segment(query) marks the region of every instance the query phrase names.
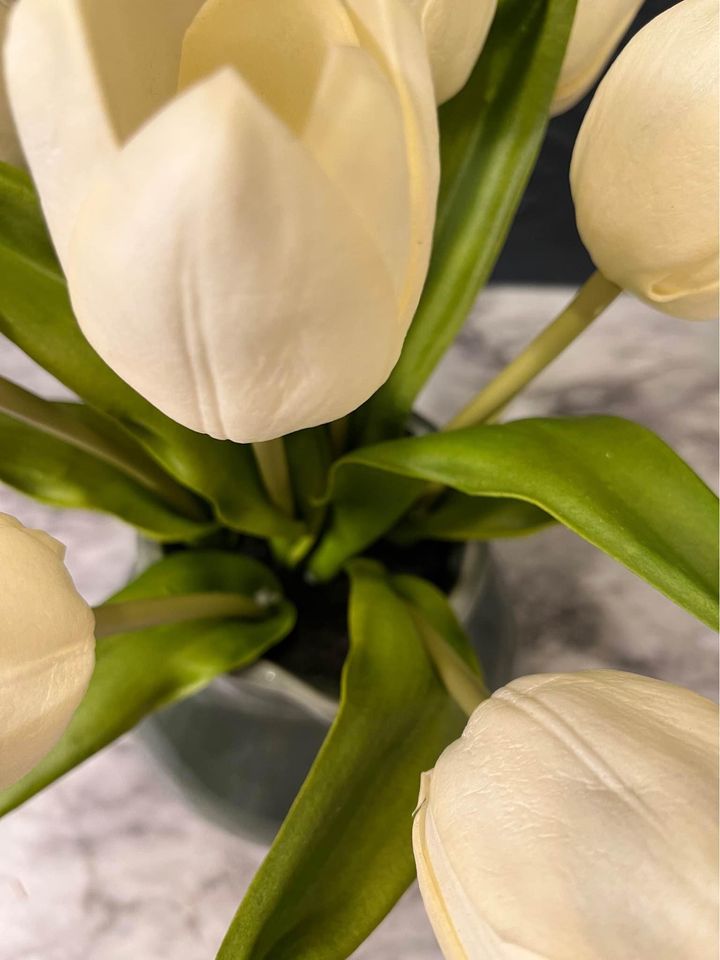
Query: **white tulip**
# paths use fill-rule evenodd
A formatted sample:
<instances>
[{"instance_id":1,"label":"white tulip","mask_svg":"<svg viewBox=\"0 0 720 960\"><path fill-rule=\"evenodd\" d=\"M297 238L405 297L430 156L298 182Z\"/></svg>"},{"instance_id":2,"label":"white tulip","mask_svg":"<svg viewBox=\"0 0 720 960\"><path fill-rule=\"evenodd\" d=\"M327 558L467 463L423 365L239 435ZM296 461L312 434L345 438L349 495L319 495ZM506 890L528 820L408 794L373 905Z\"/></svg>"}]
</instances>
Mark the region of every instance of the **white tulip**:
<instances>
[{"instance_id":1,"label":"white tulip","mask_svg":"<svg viewBox=\"0 0 720 960\"><path fill-rule=\"evenodd\" d=\"M551 107L551 114L556 115L570 109L584 96L597 80L645 0L578 0L570 35Z\"/></svg>"},{"instance_id":2,"label":"white tulip","mask_svg":"<svg viewBox=\"0 0 720 960\"><path fill-rule=\"evenodd\" d=\"M63 562L64 546L44 532L26 528L13 517L0 513L0 790L8 787L30 771L56 743L64 731L84 694L94 667L94 617L92 611L79 595Z\"/></svg>"},{"instance_id":3,"label":"white tulip","mask_svg":"<svg viewBox=\"0 0 720 960\"><path fill-rule=\"evenodd\" d=\"M11 114L2 70L0 70L0 161L18 166L22 163L22 155L13 120ZM4 44L9 14L9 7L4 0L0 0L0 50Z\"/></svg>"},{"instance_id":4,"label":"white tulip","mask_svg":"<svg viewBox=\"0 0 720 960\"><path fill-rule=\"evenodd\" d=\"M601 670L521 678L497 692L475 710L461 738L445 750L432 773L424 774L412 838L423 901L447 960L710 960L716 955L718 903L718 709L711 701L668 683L619 672Z\"/></svg>"},{"instance_id":5,"label":"white tulip","mask_svg":"<svg viewBox=\"0 0 720 960\"><path fill-rule=\"evenodd\" d=\"M407 0L419 18L431 64L437 102L442 103L454 96L466 83L482 50L496 11L497 0Z\"/></svg>"},{"instance_id":6,"label":"white tulip","mask_svg":"<svg viewBox=\"0 0 720 960\"><path fill-rule=\"evenodd\" d=\"M690 319L709 319L718 315L718 220L720 165L718 153L718 124L720 81L718 74L718 0L683 0L647 24L618 56L597 90L577 138L571 166L571 182L579 232L595 264L607 278L667 314Z\"/></svg>"},{"instance_id":7,"label":"white tulip","mask_svg":"<svg viewBox=\"0 0 720 960\"><path fill-rule=\"evenodd\" d=\"M364 402L385 380L395 364L420 295L430 253L438 179L438 137L432 81L420 30L405 0L122 0L20 0L13 14L5 53L10 97L22 141L69 284L79 323L92 346L126 381L169 416L195 430L241 442L262 441L340 417Z\"/></svg>"}]
</instances>

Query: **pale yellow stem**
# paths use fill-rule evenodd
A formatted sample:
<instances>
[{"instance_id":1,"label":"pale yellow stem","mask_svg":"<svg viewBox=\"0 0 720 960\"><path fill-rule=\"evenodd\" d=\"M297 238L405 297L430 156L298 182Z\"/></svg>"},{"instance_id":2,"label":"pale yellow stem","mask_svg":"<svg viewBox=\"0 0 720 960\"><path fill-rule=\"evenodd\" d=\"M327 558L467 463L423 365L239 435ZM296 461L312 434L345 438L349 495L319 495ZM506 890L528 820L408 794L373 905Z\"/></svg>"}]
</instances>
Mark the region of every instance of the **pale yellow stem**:
<instances>
[{"instance_id":1,"label":"pale yellow stem","mask_svg":"<svg viewBox=\"0 0 720 960\"><path fill-rule=\"evenodd\" d=\"M239 617L245 619L256 619L266 614L276 597L259 597L253 598L236 594L216 592L192 594L132 601L111 602L95 608L96 638L100 639L115 634L135 631L159 626L206 619Z\"/></svg>"},{"instance_id":2,"label":"pale yellow stem","mask_svg":"<svg viewBox=\"0 0 720 960\"><path fill-rule=\"evenodd\" d=\"M263 483L272 502L288 515L292 516L294 512L294 501L286 453L283 438L278 438L273 440L255 443L252 445L258 467Z\"/></svg>"}]
</instances>

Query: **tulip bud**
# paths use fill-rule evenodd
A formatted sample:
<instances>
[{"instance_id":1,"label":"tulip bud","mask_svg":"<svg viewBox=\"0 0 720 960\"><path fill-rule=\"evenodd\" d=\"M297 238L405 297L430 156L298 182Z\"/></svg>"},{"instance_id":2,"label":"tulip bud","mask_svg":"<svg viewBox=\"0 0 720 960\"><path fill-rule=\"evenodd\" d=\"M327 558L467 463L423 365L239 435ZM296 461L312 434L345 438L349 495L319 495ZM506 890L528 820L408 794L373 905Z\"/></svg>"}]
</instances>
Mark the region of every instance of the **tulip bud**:
<instances>
[{"instance_id":1,"label":"tulip bud","mask_svg":"<svg viewBox=\"0 0 720 960\"><path fill-rule=\"evenodd\" d=\"M94 665L94 617L92 611L79 595L63 562L64 546L46 533L26 528L13 517L0 513L0 790L10 786L33 768L60 738L85 693Z\"/></svg>"},{"instance_id":2,"label":"tulip bud","mask_svg":"<svg viewBox=\"0 0 720 960\"><path fill-rule=\"evenodd\" d=\"M717 705L691 692L664 682L615 671L595 671L525 677L502 688L475 710L461 738L444 751L432 772L424 775L413 832L413 844L423 900L445 957L461 960L710 960L717 946L718 884Z\"/></svg>"},{"instance_id":3,"label":"tulip bud","mask_svg":"<svg viewBox=\"0 0 720 960\"><path fill-rule=\"evenodd\" d=\"M405 0L130 0L119 3L79 0L20 0L13 14L6 51L9 90L20 134L67 279L78 321L93 347L130 385L169 416L192 429L241 442L263 441L343 416L365 401L385 380L395 364L421 292L430 254L439 171L437 122L431 76L420 30Z\"/></svg>"},{"instance_id":4,"label":"tulip bud","mask_svg":"<svg viewBox=\"0 0 720 960\"><path fill-rule=\"evenodd\" d=\"M0 162L18 165L22 163L22 155L8 101L3 72L0 69ZM2 49L5 39L9 14L9 7L5 4L4 0L0 0L0 49Z\"/></svg>"},{"instance_id":5,"label":"tulip bud","mask_svg":"<svg viewBox=\"0 0 720 960\"><path fill-rule=\"evenodd\" d=\"M551 116L563 113L578 103L597 80L644 1L640 0L578 0L568 43L551 107Z\"/></svg>"},{"instance_id":6,"label":"tulip bud","mask_svg":"<svg viewBox=\"0 0 720 960\"><path fill-rule=\"evenodd\" d=\"M579 232L595 264L607 278L667 314L690 319L710 319L718 314L718 217L720 164L718 154L719 79L718 74L718 0L682 0L645 26L620 54L597 89L577 139L571 165L571 182Z\"/></svg>"},{"instance_id":7,"label":"tulip bud","mask_svg":"<svg viewBox=\"0 0 720 960\"><path fill-rule=\"evenodd\" d=\"M465 85L482 50L496 11L497 0L407 0L419 18L431 66L436 98L438 105L451 98Z\"/></svg>"}]
</instances>

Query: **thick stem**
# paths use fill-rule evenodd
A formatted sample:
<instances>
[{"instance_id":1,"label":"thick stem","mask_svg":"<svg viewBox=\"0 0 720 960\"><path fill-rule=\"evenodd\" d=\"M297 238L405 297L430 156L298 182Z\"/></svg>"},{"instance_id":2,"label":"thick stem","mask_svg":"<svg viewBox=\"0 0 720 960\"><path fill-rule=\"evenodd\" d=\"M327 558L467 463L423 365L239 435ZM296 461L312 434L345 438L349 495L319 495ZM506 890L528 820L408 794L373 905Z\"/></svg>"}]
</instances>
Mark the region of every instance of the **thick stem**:
<instances>
[{"instance_id":1,"label":"thick stem","mask_svg":"<svg viewBox=\"0 0 720 960\"><path fill-rule=\"evenodd\" d=\"M415 610L411 609L413 620L440 678L450 695L461 709L469 716L473 713L477 706L491 695L480 674L472 669L460 656L454 648Z\"/></svg>"},{"instance_id":2,"label":"thick stem","mask_svg":"<svg viewBox=\"0 0 720 960\"><path fill-rule=\"evenodd\" d=\"M444 431L454 430L487 422L492 419L589 326L619 295L621 289L596 271L585 283L565 310L548 326L463 409L444 427Z\"/></svg>"},{"instance_id":3,"label":"thick stem","mask_svg":"<svg viewBox=\"0 0 720 960\"><path fill-rule=\"evenodd\" d=\"M294 512L294 499L283 438L278 438L273 440L255 443L252 445L258 467L263 483L272 502L287 515L292 516Z\"/></svg>"},{"instance_id":4,"label":"thick stem","mask_svg":"<svg viewBox=\"0 0 720 960\"><path fill-rule=\"evenodd\" d=\"M96 638L101 639L114 634L136 631L153 627L199 620L230 618L256 619L266 615L275 598L251 597L234 594L217 592L192 594L133 601L110 602L95 608Z\"/></svg>"}]
</instances>

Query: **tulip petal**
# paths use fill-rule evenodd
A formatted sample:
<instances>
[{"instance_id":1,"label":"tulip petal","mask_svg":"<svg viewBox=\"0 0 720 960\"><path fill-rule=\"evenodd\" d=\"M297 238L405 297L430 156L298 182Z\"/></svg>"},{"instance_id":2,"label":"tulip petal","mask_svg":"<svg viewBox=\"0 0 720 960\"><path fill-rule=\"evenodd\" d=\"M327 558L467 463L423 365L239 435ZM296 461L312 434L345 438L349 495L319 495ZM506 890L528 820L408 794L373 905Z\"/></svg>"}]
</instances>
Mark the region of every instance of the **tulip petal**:
<instances>
[{"instance_id":1,"label":"tulip petal","mask_svg":"<svg viewBox=\"0 0 720 960\"><path fill-rule=\"evenodd\" d=\"M242 442L261 441L345 415L361 403L386 379L401 347L391 280L365 230L301 142L270 112L233 69L226 69L181 95L126 145L113 168L97 183L82 210L69 257L69 279L79 323L90 342L112 368L166 414L193 429Z\"/></svg>"},{"instance_id":2,"label":"tulip petal","mask_svg":"<svg viewBox=\"0 0 720 960\"><path fill-rule=\"evenodd\" d=\"M579 673L525 677L496 692L474 712L461 738L445 750L423 785L414 836L422 893L442 945L445 934L463 946L455 956L476 960L554 958L613 960L630 957L672 960L677 957L710 957L717 940L717 705L673 684L615 671L593 670Z\"/></svg>"},{"instance_id":3,"label":"tulip petal","mask_svg":"<svg viewBox=\"0 0 720 960\"><path fill-rule=\"evenodd\" d=\"M226 66L234 67L260 98L297 133L301 131L312 105L313 93L319 79L328 50L334 45L357 45L357 39L353 27L342 6L338 1L320 3L312 0L206 0L186 35L183 47L179 86L181 90Z\"/></svg>"},{"instance_id":4,"label":"tulip petal","mask_svg":"<svg viewBox=\"0 0 720 960\"><path fill-rule=\"evenodd\" d=\"M425 45L414 15L404 0L345 0L363 47L374 55L396 87L405 118L405 132L410 177L412 224L410 267L401 304L401 322L406 329L411 322L424 282L430 257L439 179L438 129L433 86Z\"/></svg>"},{"instance_id":5,"label":"tulip petal","mask_svg":"<svg viewBox=\"0 0 720 960\"><path fill-rule=\"evenodd\" d=\"M394 281L398 301L402 294L408 270L411 241L409 178L403 114L394 88L372 58L359 48L335 47L330 52L313 100L312 111L302 132L302 140L370 233Z\"/></svg>"},{"instance_id":6,"label":"tulip petal","mask_svg":"<svg viewBox=\"0 0 720 960\"><path fill-rule=\"evenodd\" d=\"M61 735L84 694L94 667L94 618L91 610L78 594L64 565L62 545L42 531L29 530L13 518L0 513L0 566L3 576L3 589L0 595L0 653L0 791L26 774L52 747Z\"/></svg>"},{"instance_id":7,"label":"tulip petal","mask_svg":"<svg viewBox=\"0 0 720 960\"><path fill-rule=\"evenodd\" d=\"M451 98L465 85L485 43L497 6L496 0L407 0L419 16L431 64L437 102L441 104Z\"/></svg>"},{"instance_id":8,"label":"tulip petal","mask_svg":"<svg viewBox=\"0 0 720 960\"><path fill-rule=\"evenodd\" d=\"M639 0L578 0L572 27L557 86L554 93L550 111L552 116L565 112L578 103L600 75L644 1Z\"/></svg>"},{"instance_id":9,"label":"tulip petal","mask_svg":"<svg viewBox=\"0 0 720 960\"><path fill-rule=\"evenodd\" d=\"M183 32L202 0L126 0L110 3L99 0L22 0L12 12L6 51L8 89L23 148L43 199L43 206L60 259L65 263L70 232L93 173L112 160L120 143L175 92Z\"/></svg>"},{"instance_id":10,"label":"tulip petal","mask_svg":"<svg viewBox=\"0 0 720 960\"><path fill-rule=\"evenodd\" d=\"M572 158L570 176L579 233L597 267L614 282L668 314L689 319L711 319L718 316L718 214L720 175L719 139L718 10L717 0L683 0L655 18L633 37L610 68L594 96L578 136Z\"/></svg>"}]
</instances>

